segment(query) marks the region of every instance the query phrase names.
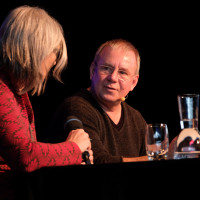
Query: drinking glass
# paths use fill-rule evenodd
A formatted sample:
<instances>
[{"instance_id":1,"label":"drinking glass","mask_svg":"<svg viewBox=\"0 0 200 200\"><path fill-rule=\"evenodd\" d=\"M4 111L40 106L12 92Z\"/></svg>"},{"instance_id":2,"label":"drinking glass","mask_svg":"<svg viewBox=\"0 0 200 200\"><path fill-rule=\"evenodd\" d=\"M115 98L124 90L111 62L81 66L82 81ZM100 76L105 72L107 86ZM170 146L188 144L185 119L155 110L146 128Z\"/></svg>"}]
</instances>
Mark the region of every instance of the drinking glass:
<instances>
[{"instance_id":1,"label":"drinking glass","mask_svg":"<svg viewBox=\"0 0 200 200\"><path fill-rule=\"evenodd\" d=\"M167 124L161 123L157 123L155 124L148 124L146 128L145 142L146 144L146 152L149 160L159 160L166 159L167 157L168 149L169 145L168 130Z\"/></svg>"},{"instance_id":2,"label":"drinking glass","mask_svg":"<svg viewBox=\"0 0 200 200\"><path fill-rule=\"evenodd\" d=\"M178 104L180 120L181 131L178 136L177 139L176 146L174 154L174 159L191 158L199 158L200 156L200 137L198 127L198 123L199 103L199 94L181 94L183 95L178 95Z\"/></svg>"},{"instance_id":3,"label":"drinking glass","mask_svg":"<svg viewBox=\"0 0 200 200\"><path fill-rule=\"evenodd\" d=\"M180 119L180 123L181 129L189 128L193 128L198 130L198 121L199 103L199 95L197 94L181 94L183 95L178 95L178 104Z\"/></svg>"}]
</instances>

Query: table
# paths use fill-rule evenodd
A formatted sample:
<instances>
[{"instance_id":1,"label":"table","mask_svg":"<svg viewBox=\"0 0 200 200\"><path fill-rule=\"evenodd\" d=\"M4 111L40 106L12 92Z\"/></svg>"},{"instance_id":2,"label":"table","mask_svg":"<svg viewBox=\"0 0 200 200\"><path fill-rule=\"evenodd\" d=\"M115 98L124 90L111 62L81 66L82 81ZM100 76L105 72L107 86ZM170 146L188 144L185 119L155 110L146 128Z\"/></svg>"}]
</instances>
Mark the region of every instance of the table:
<instances>
[{"instance_id":1,"label":"table","mask_svg":"<svg viewBox=\"0 0 200 200\"><path fill-rule=\"evenodd\" d=\"M34 172L27 174L27 179L29 187L29 191L34 198L38 200L41 199L73 199L68 197L75 199L128 199L134 195L137 198L142 195L143 196L148 195L163 194L165 198L170 198L176 194L180 196L181 194L185 199L185 194L189 194L192 195L196 186L199 192L199 185L200 159L183 159L181 160L174 160L152 161L128 163L93 165L72 166L43 168Z\"/></svg>"}]
</instances>

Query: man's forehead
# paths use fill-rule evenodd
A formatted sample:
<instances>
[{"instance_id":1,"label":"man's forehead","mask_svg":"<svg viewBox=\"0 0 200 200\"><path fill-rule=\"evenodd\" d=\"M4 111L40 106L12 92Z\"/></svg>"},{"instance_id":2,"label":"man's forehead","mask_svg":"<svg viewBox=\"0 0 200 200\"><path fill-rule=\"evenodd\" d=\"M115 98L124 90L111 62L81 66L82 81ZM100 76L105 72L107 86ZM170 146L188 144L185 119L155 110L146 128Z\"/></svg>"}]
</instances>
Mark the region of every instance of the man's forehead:
<instances>
[{"instance_id":1,"label":"man's forehead","mask_svg":"<svg viewBox=\"0 0 200 200\"><path fill-rule=\"evenodd\" d=\"M118 59L122 59L126 60L132 58L132 59L136 59L135 52L132 50L128 49L124 49L124 48L120 46L116 48L116 47L107 46L103 48L99 56L99 60L105 60Z\"/></svg>"}]
</instances>

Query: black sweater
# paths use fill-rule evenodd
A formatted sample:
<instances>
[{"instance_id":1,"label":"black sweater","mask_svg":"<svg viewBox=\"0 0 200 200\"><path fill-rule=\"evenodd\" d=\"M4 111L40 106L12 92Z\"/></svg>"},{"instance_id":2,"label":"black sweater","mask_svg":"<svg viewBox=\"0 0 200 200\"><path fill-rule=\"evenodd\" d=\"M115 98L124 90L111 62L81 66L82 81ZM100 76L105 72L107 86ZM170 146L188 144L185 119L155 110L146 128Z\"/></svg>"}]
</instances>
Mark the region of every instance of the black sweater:
<instances>
[{"instance_id":1,"label":"black sweater","mask_svg":"<svg viewBox=\"0 0 200 200\"><path fill-rule=\"evenodd\" d=\"M61 142L66 140L67 134L64 130L64 124L66 121L67 116L75 116L81 120L83 124L85 130L89 135L92 140L92 148L94 156L94 163L112 163L121 162L123 157L136 157L146 155L145 150L145 127L146 123L141 114L136 110L131 107L125 102L122 103L122 115L119 124L115 125L108 115L106 114L93 97L87 90L83 90L75 95L66 99L60 106L57 111L50 125L49 133L51 137L51 142ZM52 135L52 133L56 133L56 135Z\"/></svg>"}]
</instances>

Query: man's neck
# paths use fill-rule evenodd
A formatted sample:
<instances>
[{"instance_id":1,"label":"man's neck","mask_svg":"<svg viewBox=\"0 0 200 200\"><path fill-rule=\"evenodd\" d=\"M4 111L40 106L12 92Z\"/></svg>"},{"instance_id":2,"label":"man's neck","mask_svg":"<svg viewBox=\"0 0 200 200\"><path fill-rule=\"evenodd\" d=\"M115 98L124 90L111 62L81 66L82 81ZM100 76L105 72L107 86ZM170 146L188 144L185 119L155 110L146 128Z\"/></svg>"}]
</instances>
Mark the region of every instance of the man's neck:
<instances>
[{"instance_id":1,"label":"man's neck","mask_svg":"<svg viewBox=\"0 0 200 200\"><path fill-rule=\"evenodd\" d=\"M95 93L91 91L90 89L89 87L88 90L89 92L90 90L94 97L98 103L104 111L110 118L115 124L118 124L119 120L120 122L121 114L122 105L121 107L121 101L115 102L116 103L112 102L102 102L96 97Z\"/></svg>"},{"instance_id":2,"label":"man's neck","mask_svg":"<svg viewBox=\"0 0 200 200\"><path fill-rule=\"evenodd\" d=\"M106 110L103 108L102 108L110 118L115 124L118 124L121 118L121 108L122 110L121 103L119 108L117 108L110 110Z\"/></svg>"}]
</instances>

